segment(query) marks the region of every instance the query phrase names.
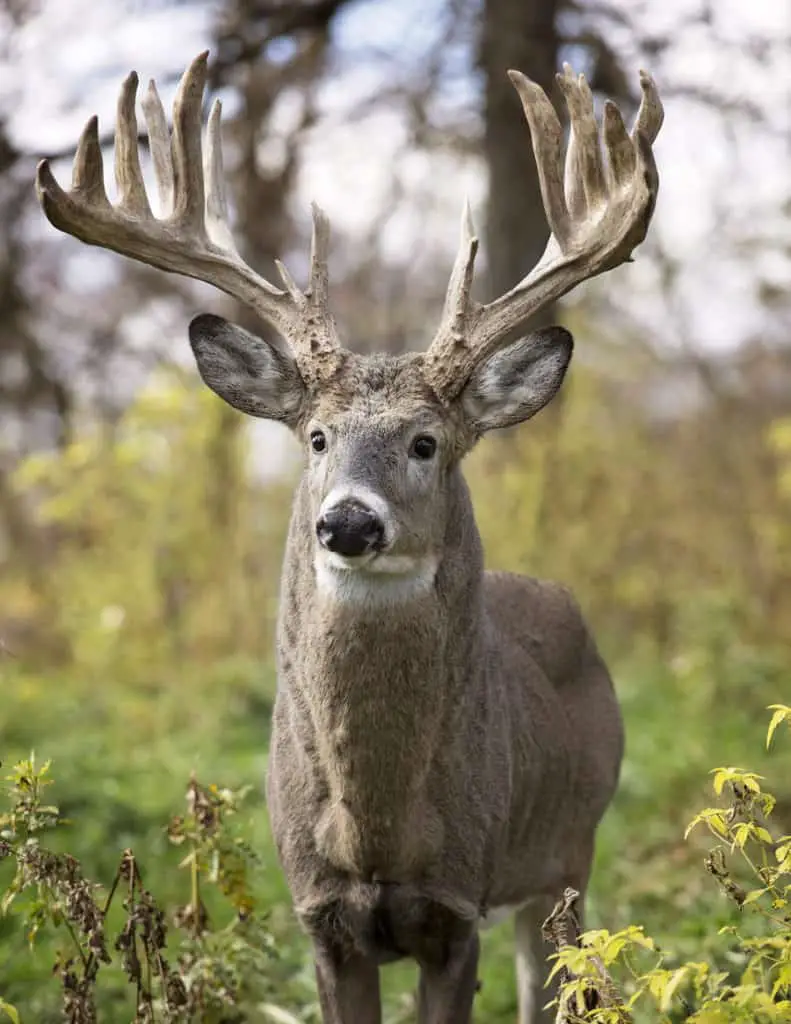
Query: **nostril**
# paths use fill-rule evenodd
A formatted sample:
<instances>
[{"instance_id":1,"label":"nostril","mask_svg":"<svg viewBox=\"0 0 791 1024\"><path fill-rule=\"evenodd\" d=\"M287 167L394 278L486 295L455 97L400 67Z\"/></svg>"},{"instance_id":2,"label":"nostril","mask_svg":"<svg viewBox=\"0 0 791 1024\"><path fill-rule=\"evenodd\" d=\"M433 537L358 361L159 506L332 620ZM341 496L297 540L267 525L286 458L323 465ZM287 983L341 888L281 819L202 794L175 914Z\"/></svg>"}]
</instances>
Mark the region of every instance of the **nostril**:
<instances>
[{"instance_id":1,"label":"nostril","mask_svg":"<svg viewBox=\"0 0 791 1024\"><path fill-rule=\"evenodd\" d=\"M327 545L331 542L334 532L332 526L326 516L322 515L317 518L315 529L317 537L322 544Z\"/></svg>"},{"instance_id":2,"label":"nostril","mask_svg":"<svg viewBox=\"0 0 791 1024\"><path fill-rule=\"evenodd\" d=\"M385 534L385 526L374 511L355 501L346 501L334 505L321 514L316 521L315 528L319 543L327 550L349 557L359 556L382 546Z\"/></svg>"},{"instance_id":3,"label":"nostril","mask_svg":"<svg viewBox=\"0 0 791 1024\"><path fill-rule=\"evenodd\" d=\"M376 513L367 507L360 505L356 505L349 516L349 524L350 529L360 534L372 546L381 542L384 536L384 526Z\"/></svg>"},{"instance_id":4,"label":"nostril","mask_svg":"<svg viewBox=\"0 0 791 1024\"><path fill-rule=\"evenodd\" d=\"M365 536L372 546L380 545L384 538L384 525L375 514L371 513L369 518Z\"/></svg>"}]
</instances>

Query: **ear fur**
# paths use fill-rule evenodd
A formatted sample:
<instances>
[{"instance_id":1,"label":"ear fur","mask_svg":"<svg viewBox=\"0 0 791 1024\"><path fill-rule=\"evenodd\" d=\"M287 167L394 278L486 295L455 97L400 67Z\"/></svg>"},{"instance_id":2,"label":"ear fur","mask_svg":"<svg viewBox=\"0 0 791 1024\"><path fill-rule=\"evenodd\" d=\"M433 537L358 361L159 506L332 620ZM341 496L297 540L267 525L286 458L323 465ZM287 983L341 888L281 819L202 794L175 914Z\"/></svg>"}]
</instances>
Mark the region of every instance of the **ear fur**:
<instances>
[{"instance_id":1,"label":"ear fur","mask_svg":"<svg viewBox=\"0 0 791 1024\"><path fill-rule=\"evenodd\" d=\"M562 327L552 326L535 332L496 352L475 369L461 396L462 405L469 419L479 433L514 425L532 417L552 399L559 389L570 361L573 349L573 336Z\"/></svg>"},{"instance_id":2,"label":"ear fur","mask_svg":"<svg viewBox=\"0 0 791 1024\"><path fill-rule=\"evenodd\" d=\"M283 422L291 426L297 423L305 394L305 388L294 360L282 350L218 316L202 313L189 324L189 339L202 379L216 394L238 410L252 416Z\"/></svg>"}]
</instances>

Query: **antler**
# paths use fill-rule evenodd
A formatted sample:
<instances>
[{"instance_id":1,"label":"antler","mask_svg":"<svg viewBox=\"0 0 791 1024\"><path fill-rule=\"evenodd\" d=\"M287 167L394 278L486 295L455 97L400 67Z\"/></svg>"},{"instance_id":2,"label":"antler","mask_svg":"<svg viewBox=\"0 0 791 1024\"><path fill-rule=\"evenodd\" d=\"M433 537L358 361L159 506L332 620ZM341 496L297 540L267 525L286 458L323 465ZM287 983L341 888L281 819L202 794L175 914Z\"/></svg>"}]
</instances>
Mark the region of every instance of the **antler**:
<instances>
[{"instance_id":1,"label":"antler","mask_svg":"<svg viewBox=\"0 0 791 1024\"><path fill-rule=\"evenodd\" d=\"M101 246L153 266L212 284L247 305L287 340L307 383L331 376L341 359L341 349L328 307L328 268L329 222L314 203L310 287L302 293L284 266L276 264L286 289L280 289L254 272L238 255L229 226L220 134L221 104L216 100L209 116L205 157L202 161L202 101L207 75L208 51L199 55L184 73L174 102L172 139L161 101L152 80L143 102L157 186L163 213L162 220L153 216L145 190L139 160L135 106L138 78L133 71L123 83L118 104L115 144L115 176L120 199L114 207L105 193L97 117L90 118L83 132L75 156L71 191L61 189L45 159L37 168L37 192L45 214L55 227L89 244Z\"/></svg>"},{"instance_id":2,"label":"antler","mask_svg":"<svg viewBox=\"0 0 791 1024\"><path fill-rule=\"evenodd\" d=\"M659 132L665 114L653 80L645 71L640 73L642 99L632 133L628 134L618 108L608 100L604 108L603 133L608 159L604 165L591 92L583 76L576 77L567 63L557 79L570 113L571 133L563 172L562 129L552 105L540 87L518 71L508 73L519 94L530 129L545 212L552 232L545 252L533 270L510 291L484 306L472 301L470 294L477 244L468 205L464 208L460 245L450 279L442 322L423 361L426 379L436 393L447 403L457 396L477 364L499 348L540 309L565 294L581 282L629 260L632 250L644 240L656 203L658 176L651 147Z\"/></svg>"}]
</instances>

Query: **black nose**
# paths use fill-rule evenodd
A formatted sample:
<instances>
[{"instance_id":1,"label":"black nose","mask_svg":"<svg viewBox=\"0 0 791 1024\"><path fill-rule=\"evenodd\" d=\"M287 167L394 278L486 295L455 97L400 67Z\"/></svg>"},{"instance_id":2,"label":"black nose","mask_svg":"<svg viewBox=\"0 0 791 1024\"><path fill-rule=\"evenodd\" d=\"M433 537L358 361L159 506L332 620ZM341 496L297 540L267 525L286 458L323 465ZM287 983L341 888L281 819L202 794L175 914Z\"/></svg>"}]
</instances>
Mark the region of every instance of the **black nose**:
<instances>
[{"instance_id":1,"label":"black nose","mask_svg":"<svg viewBox=\"0 0 791 1024\"><path fill-rule=\"evenodd\" d=\"M384 525L376 514L368 507L358 501L346 500L334 505L319 517L316 524L317 537L324 548L347 557L359 556L380 546L384 538Z\"/></svg>"}]
</instances>

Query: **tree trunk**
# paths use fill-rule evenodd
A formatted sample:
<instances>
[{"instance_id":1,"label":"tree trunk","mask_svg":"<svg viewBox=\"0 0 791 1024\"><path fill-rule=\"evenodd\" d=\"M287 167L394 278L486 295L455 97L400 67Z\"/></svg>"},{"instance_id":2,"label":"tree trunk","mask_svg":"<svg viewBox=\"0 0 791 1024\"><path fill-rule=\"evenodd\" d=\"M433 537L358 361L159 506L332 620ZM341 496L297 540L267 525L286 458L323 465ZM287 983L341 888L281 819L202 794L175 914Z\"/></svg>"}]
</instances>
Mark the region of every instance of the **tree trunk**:
<instances>
[{"instance_id":1,"label":"tree trunk","mask_svg":"<svg viewBox=\"0 0 791 1024\"><path fill-rule=\"evenodd\" d=\"M510 69L520 70L534 80L554 99L554 75L558 66L558 34L556 28L559 0L485 0L479 61L485 77L484 117L485 121L484 152L489 171L489 190L486 227L487 297L493 297L508 290L527 273L540 258L549 235L542 203L529 133L518 96L505 72ZM551 308L536 316L536 325L552 322L553 312Z\"/></svg>"},{"instance_id":2,"label":"tree trunk","mask_svg":"<svg viewBox=\"0 0 791 1024\"><path fill-rule=\"evenodd\" d=\"M555 81L559 46L557 19L562 0L485 0L480 51L480 61L485 81L484 118L484 151L489 173L486 233L487 300L508 291L532 269L542 254L549 237L529 131L518 96L506 73L510 69L520 70L542 87L553 102L557 101ZM551 530L553 496L560 487L562 471L557 462L562 418L562 391L538 420L535 436L542 449L541 491L533 529L532 550L540 553ZM530 324L531 329L553 323L557 311L554 304L540 311ZM506 457L516 435L508 430L501 436L499 458Z\"/></svg>"}]
</instances>

